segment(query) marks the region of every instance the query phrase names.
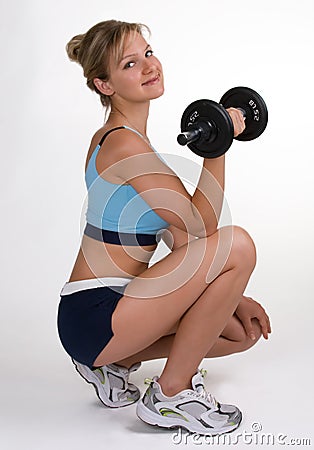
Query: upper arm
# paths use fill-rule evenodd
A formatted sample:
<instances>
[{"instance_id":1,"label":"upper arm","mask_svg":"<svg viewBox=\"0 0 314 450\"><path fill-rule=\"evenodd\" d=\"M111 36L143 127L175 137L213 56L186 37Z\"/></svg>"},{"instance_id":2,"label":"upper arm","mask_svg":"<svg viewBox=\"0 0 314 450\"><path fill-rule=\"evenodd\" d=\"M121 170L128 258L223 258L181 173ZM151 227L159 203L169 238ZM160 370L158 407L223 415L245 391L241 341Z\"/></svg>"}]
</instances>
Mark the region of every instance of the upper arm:
<instances>
[{"instance_id":1,"label":"upper arm","mask_svg":"<svg viewBox=\"0 0 314 450\"><path fill-rule=\"evenodd\" d=\"M118 161L115 164L114 171L124 182L131 185L161 218L175 227L193 234L198 232L199 227L199 221L196 217L195 210L191 197L178 176L173 172L141 138L134 133L126 130L127 133L123 133L123 138L117 134L112 133L112 143L117 142L113 146Z\"/></svg>"}]
</instances>

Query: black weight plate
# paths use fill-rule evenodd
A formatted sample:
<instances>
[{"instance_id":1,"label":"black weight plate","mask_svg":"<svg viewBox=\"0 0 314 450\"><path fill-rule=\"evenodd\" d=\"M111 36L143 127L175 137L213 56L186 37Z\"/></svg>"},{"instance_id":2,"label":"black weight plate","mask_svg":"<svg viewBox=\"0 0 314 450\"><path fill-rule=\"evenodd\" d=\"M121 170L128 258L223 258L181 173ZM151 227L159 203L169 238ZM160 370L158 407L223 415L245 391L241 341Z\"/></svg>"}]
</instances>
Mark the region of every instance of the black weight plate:
<instances>
[{"instance_id":1,"label":"black weight plate","mask_svg":"<svg viewBox=\"0 0 314 450\"><path fill-rule=\"evenodd\" d=\"M232 144L234 132L232 120L227 112L217 103L211 100L203 99L202 100L198 100L190 104L183 113L181 121L181 132L187 131L196 124L200 122L210 122L214 128L214 134L208 139L201 137L195 142L188 144L188 147L196 154L205 158L215 158L224 154Z\"/></svg>"},{"instance_id":2,"label":"black weight plate","mask_svg":"<svg viewBox=\"0 0 314 450\"><path fill-rule=\"evenodd\" d=\"M255 139L263 133L267 125L268 119L268 114L267 107L262 97L255 91L246 87L235 87L226 92L221 99L220 102L225 108L233 107L245 110L246 116L246 130L234 139L241 141L246 141Z\"/></svg>"}]
</instances>

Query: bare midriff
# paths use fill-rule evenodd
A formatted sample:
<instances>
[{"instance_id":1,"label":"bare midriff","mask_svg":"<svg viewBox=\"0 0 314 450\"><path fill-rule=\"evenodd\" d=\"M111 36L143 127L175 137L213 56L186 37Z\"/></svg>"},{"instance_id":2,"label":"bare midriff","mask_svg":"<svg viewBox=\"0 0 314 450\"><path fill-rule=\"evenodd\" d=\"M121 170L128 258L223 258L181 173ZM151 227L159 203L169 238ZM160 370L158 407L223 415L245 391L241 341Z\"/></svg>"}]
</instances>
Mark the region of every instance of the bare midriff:
<instances>
[{"instance_id":1,"label":"bare midriff","mask_svg":"<svg viewBox=\"0 0 314 450\"><path fill-rule=\"evenodd\" d=\"M83 235L81 246L71 274L69 280L70 282L75 281L94 278L113 277L120 277L133 278L139 275L147 269L150 260L157 245L143 246L145 247L135 246L124 246L120 245L103 243L87 236Z\"/></svg>"}]
</instances>

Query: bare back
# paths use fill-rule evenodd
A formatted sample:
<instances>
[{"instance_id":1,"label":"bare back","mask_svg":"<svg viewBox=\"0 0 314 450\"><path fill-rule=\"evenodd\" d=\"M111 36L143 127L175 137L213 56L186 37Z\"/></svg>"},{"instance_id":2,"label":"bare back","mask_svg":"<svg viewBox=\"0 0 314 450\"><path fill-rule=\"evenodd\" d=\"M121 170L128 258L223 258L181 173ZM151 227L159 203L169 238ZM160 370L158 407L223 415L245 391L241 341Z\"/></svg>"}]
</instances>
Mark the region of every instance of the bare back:
<instances>
[{"instance_id":1,"label":"bare back","mask_svg":"<svg viewBox=\"0 0 314 450\"><path fill-rule=\"evenodd\" d=\"M128 277L132 278L137 276L148 268L148 264L157 246L158 245L140 246L123 246L101 242L84 235L83 235L80 249L70 276L69 281L76 281L86 279L106 277ZM117 174L113 168L117 162L114 151L110 151L108 143L105 141L96 159L96 167L98 172L106 181L116 184L123 184L122 178ZM93 137L89 148L86 160L85 171L92 153L109 127L102 127Z\"/></svg>"}]
</instances>

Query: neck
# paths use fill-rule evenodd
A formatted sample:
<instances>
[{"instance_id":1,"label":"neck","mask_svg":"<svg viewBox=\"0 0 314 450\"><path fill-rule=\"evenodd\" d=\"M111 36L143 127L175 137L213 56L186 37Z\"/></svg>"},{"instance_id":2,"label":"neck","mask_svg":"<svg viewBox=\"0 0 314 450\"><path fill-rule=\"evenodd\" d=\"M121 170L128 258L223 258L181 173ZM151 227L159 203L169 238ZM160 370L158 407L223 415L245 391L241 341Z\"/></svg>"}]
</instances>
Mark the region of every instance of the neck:
<instances>
[{"instance_id":1,"label":"neck","mask_svg":"<svg viewBox=\"0 0 314 450\"><path fill-rule=\"evenodd\" d=\"M122 124L127 125L135 129L140 132L144 136L146 136L147 124L150 102L144 103L133 103L125 105L119 105L113 104L111 110L109 117L107 122L113 124Z\"/></svg>"}]
</instances>

